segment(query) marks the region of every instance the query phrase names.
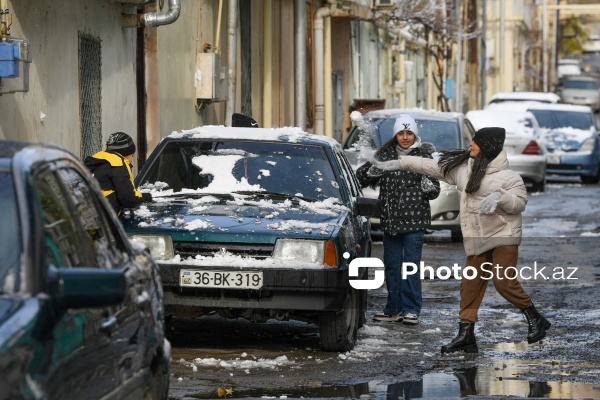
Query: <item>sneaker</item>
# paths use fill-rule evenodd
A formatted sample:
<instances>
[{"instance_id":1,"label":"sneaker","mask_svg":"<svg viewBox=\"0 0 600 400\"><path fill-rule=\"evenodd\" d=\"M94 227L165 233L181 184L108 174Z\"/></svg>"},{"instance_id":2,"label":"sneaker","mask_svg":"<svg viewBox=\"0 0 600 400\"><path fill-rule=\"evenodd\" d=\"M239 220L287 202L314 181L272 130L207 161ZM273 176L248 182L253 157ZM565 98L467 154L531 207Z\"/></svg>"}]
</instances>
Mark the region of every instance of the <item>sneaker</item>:
<instances>
[{"instance_id":1,"label":"sneaker","mask_svg":"<svg viewBox=\"0 0 600 400\"><path fill-rule=\"evenodd\" d=\"M409 325L415 325L419 323L419 316L413 313L407 313L403 316L402 321L403 323Z\"/></svg>"},{"instance_id":2,"label":"sneaker","mask_svg":"<svg viewBox=\"0 0 600 400\"><path fill-rule=\"evenodd\" d=\"M373 318L374 321L399 322L403 322L403 318L402 313L399 313L390 315L382 313L383 314L376 314Z\"/></svg>"}]
</instances>

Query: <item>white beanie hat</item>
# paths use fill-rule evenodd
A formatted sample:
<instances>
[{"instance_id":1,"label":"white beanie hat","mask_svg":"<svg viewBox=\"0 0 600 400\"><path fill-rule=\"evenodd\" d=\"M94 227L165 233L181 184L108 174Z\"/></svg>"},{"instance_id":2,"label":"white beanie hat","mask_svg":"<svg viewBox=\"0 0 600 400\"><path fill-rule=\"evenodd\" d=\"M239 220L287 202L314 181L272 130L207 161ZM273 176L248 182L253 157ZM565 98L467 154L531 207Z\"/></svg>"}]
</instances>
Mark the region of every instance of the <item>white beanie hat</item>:
<instances>
[{"instance_id":1,"label":"white beanie hat","mask_svg":"<svg viewBox=\"0 0 600 400\"><path fill-rule=\"evenodd\" d=\"M410 116L405 114L400 117L396 119L393 130L394 135L401 131L406 130L413 132L414 134L418 136L418 127L416 121Z\"/></svg>"}]
</instances>

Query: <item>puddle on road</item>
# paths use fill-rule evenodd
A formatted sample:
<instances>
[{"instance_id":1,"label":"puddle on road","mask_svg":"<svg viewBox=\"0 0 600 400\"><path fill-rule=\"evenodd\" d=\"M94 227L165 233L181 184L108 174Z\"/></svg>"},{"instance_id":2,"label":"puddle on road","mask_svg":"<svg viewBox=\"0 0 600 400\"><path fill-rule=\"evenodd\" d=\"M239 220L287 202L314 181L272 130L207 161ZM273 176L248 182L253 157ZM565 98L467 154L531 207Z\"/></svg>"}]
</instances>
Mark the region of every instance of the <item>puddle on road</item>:
<instances>
[{"instance_id":1,"label":"puddle on road","mask_svg":"<svg viewBox=\"0 0 600 400\"><path fill-rule=\"evenodd\" d=\"M398 382L390 384L374 381L343 385L301 386L290 388L267 388L247 390L236 390L234 385L232 395L227 398L238 398L277 399L281 398L326 399L340 398L365 399L397 399L438 398L454 398L468 396L503 396L549 398L600 398L600 385L588 384L562 381L559 375L556 380L546 381L527 380L521 376L529 371L526 364L520 364L517 359L515 364L510 364L474 367L447 372L427 373L419 380ZM217 398L216 391L211 393L200 393L185 397L197 399Z\"/></svg>"}]
</instances>

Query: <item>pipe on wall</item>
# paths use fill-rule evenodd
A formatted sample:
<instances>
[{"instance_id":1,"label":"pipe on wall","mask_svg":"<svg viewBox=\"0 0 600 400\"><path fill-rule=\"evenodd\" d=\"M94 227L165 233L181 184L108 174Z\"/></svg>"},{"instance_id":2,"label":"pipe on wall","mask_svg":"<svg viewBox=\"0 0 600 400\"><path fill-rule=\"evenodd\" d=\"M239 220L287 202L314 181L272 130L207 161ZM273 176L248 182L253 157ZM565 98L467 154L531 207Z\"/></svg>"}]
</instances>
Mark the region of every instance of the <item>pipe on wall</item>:
<instances>
[{"instance_id":1,"label":"pipe on wall","mask_svg":"<svg viewBox=\"0 0 600 400\"><path fill-rule=\"evenodd\" d=\"M333 137L333 104L332 63L331 17L329 16L324 19L324 67L322 72L324 83L324 127L326 136Z\"/></svg>"},{"instance_id":2,"label":"pipe on wall","mask_svg":"<svg viewBox=\"0 0 600 400\"><path fill-rule=\"evenodd\" d=\"M237 38L238 0L228 0L228 7L229 7L227 28L228 34L228 74L229 78L228 93L226 109L225 124L230 126L233 113L235 112L236 94L236 83L237 61Z\"/></svg>"},{"instance_id":3,"label":"pipe on wall","mask_svg":"<svg viewBox=\"0 0 600 400\"><path fill-rule=\"evenodd\" d=\"M121 23L123 27L156 27L171 24L176 21L179 17L181 9L180 0L168 0L168 10L165 12L152 12L140 14L123 14L121 17Z\"/></svg>"},{"instance_id":4,"label":"pipe on wall","mask_svg":"<svg viewBox=\"0 0 600 400\"><path fill-rule=\"evenodd\" d=\"M324 36L323 32L324 28L324 19L332 14L329 7L323 7L318 9L315 15L314 26L314 38L315 60L315 72L316 76L315 83L315 107L314 130L314 134L324 135L324 120L325 116L324 101L324 96L325 92L324 85Z\"/></svg>"},{"instance_id":5,"label":"pipe on wall","mask_svg":"<svg viewBox=\"0 0 600 400\"><path fill-rule=\"evenodd\" d=\"M296 100L295 105L295 125L306 132L306 107L307 101L306 86L307 82L306 51L306 0L295 0L295 96Z\"/></svg>"},{"instance_id":6,"label":"pipe on wall","mask_svg":"<svg viewBox=\"0 0 600 400\"><path fill-rule=\"evenodd\" d=\"M272 0L263 0L263 70L263 104L262 127L272 127L273 123L272 118L272 93L273 89L272 74L272 50Z\"/></svg>"}]
</instances>

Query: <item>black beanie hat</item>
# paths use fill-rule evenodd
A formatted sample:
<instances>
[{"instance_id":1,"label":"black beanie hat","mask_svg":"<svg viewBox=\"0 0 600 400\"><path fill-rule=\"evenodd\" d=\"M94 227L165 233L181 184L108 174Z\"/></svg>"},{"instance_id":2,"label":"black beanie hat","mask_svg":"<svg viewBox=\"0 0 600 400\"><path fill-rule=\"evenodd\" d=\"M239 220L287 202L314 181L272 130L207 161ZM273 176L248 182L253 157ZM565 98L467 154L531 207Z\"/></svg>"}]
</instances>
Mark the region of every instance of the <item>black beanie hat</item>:
<instances>
[{"instance_id":1,"label":"black beanie hat","mask_svg":"<svg viewBox=\"0 0 600 400\"><path fill-rule=\"evenodd\" d=\"M106 143L106 151L116 152L123 156L127 156L135 153L136 147L131 137L127 134L123 132L116 132L110 135Z\"/></svg>"},{"instance_id":2,"label":"black beanie hat","mask_svg":"<svg viewBox=\"0 0 600 400\"><path fill-rule=\"evenodd\" d=\"M500 127L487 127L481 129L476 132L472 139L475 142L486 157L491 160L495 159L499 154L503 147L505 139L505 129Z\"/></svg>"}]
</instances>

